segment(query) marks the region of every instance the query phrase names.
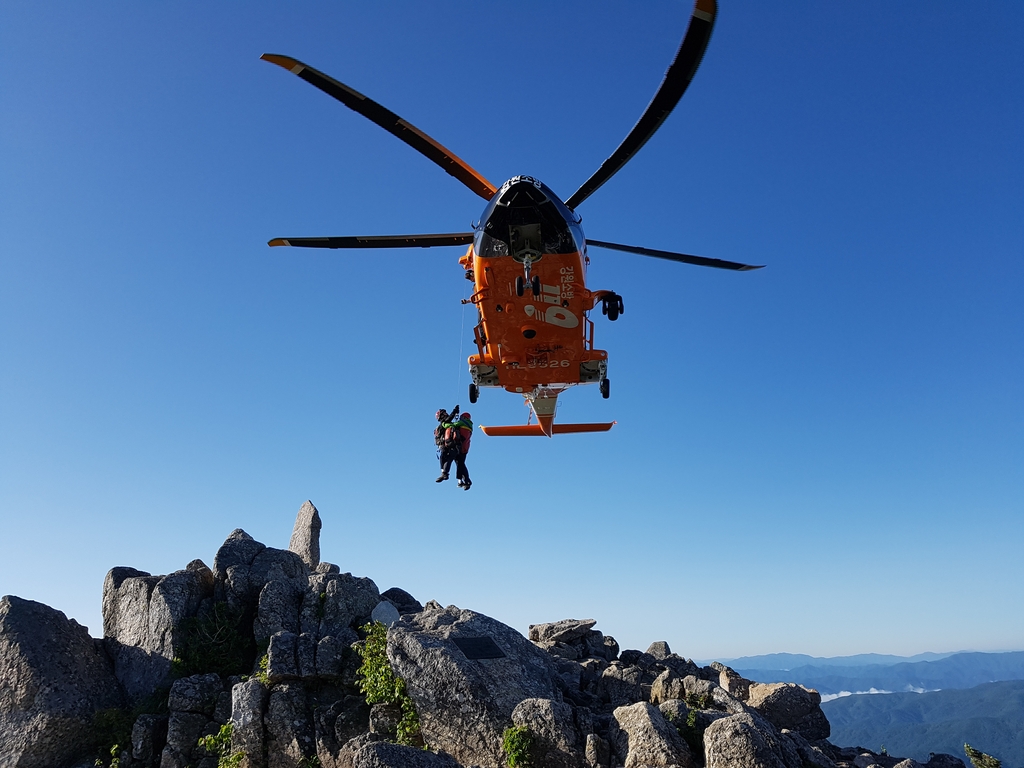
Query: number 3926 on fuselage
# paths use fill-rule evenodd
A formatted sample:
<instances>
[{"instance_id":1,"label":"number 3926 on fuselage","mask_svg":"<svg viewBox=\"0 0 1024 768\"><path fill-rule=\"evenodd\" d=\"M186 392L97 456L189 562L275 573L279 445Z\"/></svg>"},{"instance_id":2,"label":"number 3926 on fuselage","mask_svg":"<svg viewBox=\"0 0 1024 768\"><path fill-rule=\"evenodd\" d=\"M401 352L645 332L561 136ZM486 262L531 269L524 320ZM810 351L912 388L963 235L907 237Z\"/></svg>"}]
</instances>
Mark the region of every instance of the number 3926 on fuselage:
<instances>
[{"instance_id":1,"label":"number 3926 on fuselage","mask_svg":"<svg viewBox=\"0 0 1024 768\"><path fill-rule=\"evenodd\" d=\"M564 202L538 179L517 175L498 188L445 147L386 108L336 80L290 57L266 53L262 58L287 69L404 141L489 202L477 226L467 233L305 238L275 238L269 245L356 249L469 245L460 262L475 289L469 301L479 309L474 332L477 350L468 360L471 373L470 400L476 402L481 387L499 387L522 395L531 407L531 418L527 425L480 427L488 435L547 435L610 430L614 423L555 424L557 397L571 386L597 383L604 398L609 397L608 354L594 347L594 325L588 314L600 304L603 313L614 322L624 310L622 297L610 290L591 291L586 287L587 245L699 265L741 271L759 267L728 261L584 238L577 206L610 178L641 148L668 116L690 83L707 47L717 10L716 0L696 0L683 41L657 92L631 132L590 178Z\"/></svg>"}]
</instances>

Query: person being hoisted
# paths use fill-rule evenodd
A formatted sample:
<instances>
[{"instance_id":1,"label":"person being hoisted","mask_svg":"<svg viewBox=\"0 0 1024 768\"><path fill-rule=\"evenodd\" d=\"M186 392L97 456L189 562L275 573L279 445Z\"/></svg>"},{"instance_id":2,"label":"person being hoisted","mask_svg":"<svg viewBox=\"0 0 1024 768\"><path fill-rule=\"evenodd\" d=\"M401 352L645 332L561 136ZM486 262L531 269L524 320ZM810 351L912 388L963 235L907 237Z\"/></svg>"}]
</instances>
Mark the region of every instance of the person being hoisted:
<instances>
[{"instance_id":1,"label":"person being hoisted","mask_svg":"<svg viewBox=\"0 0 1024 768\"><path fill-rule=\"evenodd\" d=\"M435 414L438 424L434 431L435 444L437 448L441 469L441 473L436 482L441 482L448 479L448 471L445 466L450 467L451 460L448 454L450 453L446 437L447 431L452 422L456 420L458 416L459 406L457 405L450 415L445 409L439 409Z\"/></svg>"},{"instance_id":2,"label":"person being hoisted","mask_svg":"<svg viewBox=\"0 0 1024 768\"><path fill-rule=\"evenodd\" d=\"M468 490L472 485L466 464L466 458L469 451L472 435L473 426L469 412L458 416L458 405L449 416L440 410L436 415L441 423L435 433L435 441L437 441L439 432L443 429L443 437L439 445L440 449L441 473L436 482L442 482L448 479L452 461L456 462L456 475L459 487ZM441 418L447 416L446 420Z\"/></svg>"}]
</instances>

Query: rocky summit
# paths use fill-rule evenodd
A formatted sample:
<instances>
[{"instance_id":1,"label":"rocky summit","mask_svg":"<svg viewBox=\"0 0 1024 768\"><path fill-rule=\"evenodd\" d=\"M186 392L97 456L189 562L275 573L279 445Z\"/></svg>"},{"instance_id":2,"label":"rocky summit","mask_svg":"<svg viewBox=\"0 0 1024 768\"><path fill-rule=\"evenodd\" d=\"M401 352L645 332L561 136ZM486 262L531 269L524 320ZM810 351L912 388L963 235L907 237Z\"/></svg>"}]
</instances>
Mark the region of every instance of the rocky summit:
<instances>
[{"instance_id":1,"label":"rocky summit","mask_svg":"<svg viewBox=\"0 0 1024 768\"><path fill-rule=\"evenodd\" d=\"M424 605L401 587L380 592L371 578L355 576L319 559L320 514L308 500L299 511L288 550L267 547L238 528L227 537L209 566L197 559L171 574L154 575L129 567L113 567L103 585L103 638L97 640L58 610L10 595L0 599L0 768L474 768L919 768L914 761L831 744L818 692L794 684L752 682L721 663L701 667L658 640L645 651L622 649L590 619L568 619L529 626L528 636L481 613L429 601ZM934 754L927 768L964 768L957 757Z\"/></svg>"}]
</instances>

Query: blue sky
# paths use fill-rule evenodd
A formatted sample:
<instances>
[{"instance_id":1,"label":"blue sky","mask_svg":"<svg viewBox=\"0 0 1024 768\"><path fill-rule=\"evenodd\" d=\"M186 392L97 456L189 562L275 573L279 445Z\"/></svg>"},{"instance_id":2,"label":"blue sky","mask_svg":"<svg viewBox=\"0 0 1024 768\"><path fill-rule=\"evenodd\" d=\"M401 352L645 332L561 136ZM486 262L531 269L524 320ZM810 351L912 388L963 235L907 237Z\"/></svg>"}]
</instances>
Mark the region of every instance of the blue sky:
<instances>
[{"instance_id":1,"label":"blue sky","mask_svg":"<svg viewBox=\"0 0 1024 768\"><path fill-rule=\"evenodd\" d=\"M534 174L566 198L621 141L656 89L686 27L688 3L112 3L3 3L0 19L0 591L56 606L99 633L102 577L115 564L163 574L212 555L236 526L272 546L286 546L296 510L309 497L323 514L323 559L419 597L479 610L516 626L586 615L629 648L664 639L680 654L704 658L787 651L818 655L1024 649L1024 114L1024 6L1017 3L723 3L703 65L671 118L625 169L580 207L586 234L601 239L769 265L756 273L727 273L594 249L588 285L621 292L627 311L614 326L598 315L597 344L610 352L611 400L584 386L562 397L561 421L619 420L612 433L531 440L475 437L470 492L434 483L433 411L464 402L472 323L456 249L319 253L266 247L270 237L466 231L484 202L402 143L259 56L269 51L299 58L375 98L452 149L497 185L514 174ZM487 389L472 411L478 424L525 423L526 410L514 395Z\"/></svg>"}]
</instances>

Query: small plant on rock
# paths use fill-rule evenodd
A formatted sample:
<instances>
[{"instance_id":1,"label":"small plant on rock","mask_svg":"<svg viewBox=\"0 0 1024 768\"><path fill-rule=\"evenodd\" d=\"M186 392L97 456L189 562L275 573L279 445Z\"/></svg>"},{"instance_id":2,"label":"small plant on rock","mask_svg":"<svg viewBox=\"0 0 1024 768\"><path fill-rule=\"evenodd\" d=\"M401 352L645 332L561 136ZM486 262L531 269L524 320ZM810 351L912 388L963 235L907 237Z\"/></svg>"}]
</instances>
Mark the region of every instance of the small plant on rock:
<instances>
[{"instance_id":1,"label":"small plant on rock","mask_svg":"<svg viewBox=\"0 0 1024 768\"><path fill-rule=\"evenodd\" d=\"M205 736L199 739L198 746L203 748L212 755L218 757L218 768L239 768L244 758L244 753L240 751L232 752L231 745L231 738L233 729L231 722L221 726L217 734Z\"/></svg>"},{"instance_id":2,"label":"small plant on rock","mask_svg":"<svg viewBox=\"0 0 1024 768\"><path fill-rule=\"evenodd\" d=\"M366 698L367 704L383 704L398 705L402 713L397 726L397 743L409 746L421 746L419 718L412 700L407 691L405 681L395 675L386 654L387 638L387 629L382 622L371 622L361 628L366 636L356 647L362 659L362 663L357 671L359 688Z\"/></svg>"},{"instance_id":3,"label":"small plant on rock","mask_svg":"<svg viewBox=\"0 0 1024 768\"><path fill-rule=\"evenodd\" d=\"M270 686L269 675L269 653L264 653L260 658L257 665L257 671L251 676L265 686Z\"/></svg>"},{"instance_id":4,"label":"small plant on rock","mask_svg":"<svg viewBox=\"0 0 1024 768\"><path fill-rule=\"evenodd\" d=\"M130 744L133 723L135 718L130 710L117 708L111 708L95 712L92 723L92 733L98 757L95 762L96 766L118 768L120 761L121 744Z\"/></svg>"},{"instance_id":5,"label":"small plant on rock","mask_svg":"<svg viewBox=\"0 0 1024 768\"><path fill-rule=\"evenodd\" d=\"M697 719L698 709L692 708L688 711L685 723L676 724L677 730L694 754L699 755L703 755L704 751L704 732L705 728L698 724Z\"/></svg>"},{"instance_id":6,"label":"small plant on rock","mask_svg":"<svg viewBox=\"0 0 1024 768\"><path fill-rule=\"evenodd\" d=\"M502 741L502 748L505 755L508 768L535 768L534 757L535 741L532 733L527 726L511 726L504 731Z\"/></svg>"},{"instance_id":7,"label":"small plant on rock","mask_svg":"<svg viewBox=\"0 0 1024 768\"><path fill-rule=\"evenodd\" d=\"M97 768L120 768L120 755L121 749L118 744L113 744L110 749L110 760L109 764L105 763L103 759L97 758L93 765Z\"/></svg>"}]
</instances>

